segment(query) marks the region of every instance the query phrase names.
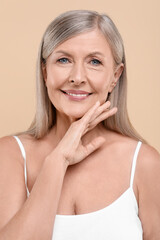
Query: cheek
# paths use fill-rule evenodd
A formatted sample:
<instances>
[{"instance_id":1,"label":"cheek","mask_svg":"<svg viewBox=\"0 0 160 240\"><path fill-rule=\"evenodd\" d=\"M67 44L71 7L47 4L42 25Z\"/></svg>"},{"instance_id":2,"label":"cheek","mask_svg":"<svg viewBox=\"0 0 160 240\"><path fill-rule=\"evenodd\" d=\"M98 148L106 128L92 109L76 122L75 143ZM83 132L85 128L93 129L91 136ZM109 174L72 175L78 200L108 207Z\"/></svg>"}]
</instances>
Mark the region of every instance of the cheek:
<instances>
[{"instance_id":1,"label":"cheek","mask_svg":"<svg viewBox=\"0 0 160 240\"><path fill-rule=\"evenodd\" d=\"M101 92L99 93L108 92L106 91L110 88L109 87L111 80L111 74L110 74L106 72L96 72L91 75L93 76L89 75L91 76L88 78L93 80L90 82L93 88L93 90L94 88L96 92Z\"/></svg>"},{"instance_id":2,"label":"cheek","mask_svg":"<svg viewBox=\"0 0 160 240\"><path fill-rule=\"evenodd\" d=\"M47 83L48 87L54 88L59 87L64 83L64 80L66 80L68 76L69 72L68 69L63 69L63 70L60 68L51 68L53 69L48 69L47 74Z\"/></svg>"}]
</instances>

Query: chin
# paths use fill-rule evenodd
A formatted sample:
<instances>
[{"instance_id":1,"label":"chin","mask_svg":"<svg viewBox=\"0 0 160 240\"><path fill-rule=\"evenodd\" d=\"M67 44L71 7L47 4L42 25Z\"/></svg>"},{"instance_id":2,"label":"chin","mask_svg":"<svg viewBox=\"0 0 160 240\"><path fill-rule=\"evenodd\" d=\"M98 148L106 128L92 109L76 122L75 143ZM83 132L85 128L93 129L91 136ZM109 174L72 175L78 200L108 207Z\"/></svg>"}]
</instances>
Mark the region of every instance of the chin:
<instances>
[{"instance_id":1,"label":"chin","mask_svg":"<svg viewBox=\"0 0 160 240\"><path fill-rule=\"evenodd\" d=\"M87 111L88 110L84 111L86 110L81 111L83 110L79 111L77 108L76 112L74 108L73 111L69 111L65 113L68 117L76 120L82 118Z\"/></svg>"},{"instance_id":2,"label":"chin","mask_svg":"<svg viewBox=\"0 0 160 240\"><path fill-rule=\"evenodd\" d=\"M68 114L68 117L74 120L77 120L83 117L85 113L81 114L83 113L79 113L75 114L76 113L72 114Z\"/></svg>"}]
</instances>

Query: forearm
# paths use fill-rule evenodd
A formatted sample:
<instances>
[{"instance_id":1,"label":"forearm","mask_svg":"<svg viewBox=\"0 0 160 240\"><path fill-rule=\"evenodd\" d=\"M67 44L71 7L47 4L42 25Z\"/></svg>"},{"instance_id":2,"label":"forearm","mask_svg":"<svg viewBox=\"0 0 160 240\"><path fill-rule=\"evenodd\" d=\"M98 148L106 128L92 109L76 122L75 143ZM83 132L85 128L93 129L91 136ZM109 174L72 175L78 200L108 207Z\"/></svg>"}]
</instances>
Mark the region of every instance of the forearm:
<instances>
[{"instance_id":1,"label":"forearm","mask_svg":"<svg viewBox=\"0 0 160 240\"><path fill-rule=\"evenodd\" d=\"M44 162L43 166L33 187L29 197L26 201L21 209L17 213L2 230L0 233L0 240L11 240L9 239L16 240L51 240L55 217L57 210L65 173L67 169L67 165L61 158L54 160L53 157L48 157Z\"/></svg>"}]
</instances>

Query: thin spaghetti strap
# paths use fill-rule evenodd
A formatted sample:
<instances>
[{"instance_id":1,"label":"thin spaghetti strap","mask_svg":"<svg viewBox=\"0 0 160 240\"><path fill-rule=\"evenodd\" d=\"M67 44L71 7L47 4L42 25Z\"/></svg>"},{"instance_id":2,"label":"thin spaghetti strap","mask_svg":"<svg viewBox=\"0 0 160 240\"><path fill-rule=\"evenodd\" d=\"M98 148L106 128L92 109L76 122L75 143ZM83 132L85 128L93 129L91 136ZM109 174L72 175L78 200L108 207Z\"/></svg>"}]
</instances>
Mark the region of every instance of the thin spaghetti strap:
<instances>
[{"instance_id":1,"label":"thin spaghetti strap","mask_svg":"<svg viewBox=\"0 0 160 240\"><path fill-rule=\"evenodd\" d=\"M16 140L20 148L24 161L24 170L25 182L27 194L27 197L29 197L29 193L30 195L27 185L27 174L26 159L26 155L24 147L22 143L18 137L17 136L13 136Z\"/></svg>"},{"instance_id":2,"label":"thin spaghetti strap","mask_svg":"<svg viewBox=\"0 0 160 240\"><path fill-rule=\"evenodd\" d=\"M138 155L142 142L140 141L139 140L134 154L132 165L131 174L130 183L130 187L134 188L133 187L133 184L135 172L136 164Z\"/></svg>"}]
</instances>

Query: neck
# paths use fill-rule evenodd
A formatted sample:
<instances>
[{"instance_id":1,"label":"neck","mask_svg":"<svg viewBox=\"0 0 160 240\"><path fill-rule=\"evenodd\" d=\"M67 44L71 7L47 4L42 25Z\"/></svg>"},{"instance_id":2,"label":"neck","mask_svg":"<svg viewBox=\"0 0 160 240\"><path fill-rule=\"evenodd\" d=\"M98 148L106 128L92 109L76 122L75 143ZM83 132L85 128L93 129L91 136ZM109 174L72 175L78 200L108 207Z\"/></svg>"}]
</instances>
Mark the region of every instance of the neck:
<instances>
[{"instance_id":1,"label":"neck","mask_svg":"<svg viewBox=\"0 0 160 240\"><path fill-rule=\"evenodd\" d=\"M56 123L52 129L49 135L53 139L58 143L64 136L67 131L72 123L79 119L72 118L65 115L61 113L57 112L56 117ZM91 141L94 137L102 135L104 131L104 127L103 127L102 123L100 123L96 126L90 131L85 134L82 138L82 142L85 143L87 143Z\"/></svg>"},{"instance_id":2,"label":"neck","mask_svg":"<svg viewBox=\"0 0 160 240\"><path fill-rule=\"evenodd\" d=\"M70 117L66 116L66 115L61 113L57 111L56 118L56 123L54 128L55 130L55 134L59 139L60 140L62 139L72 123L77 120L77 119Z\"/></svg>"}]
</instances>

